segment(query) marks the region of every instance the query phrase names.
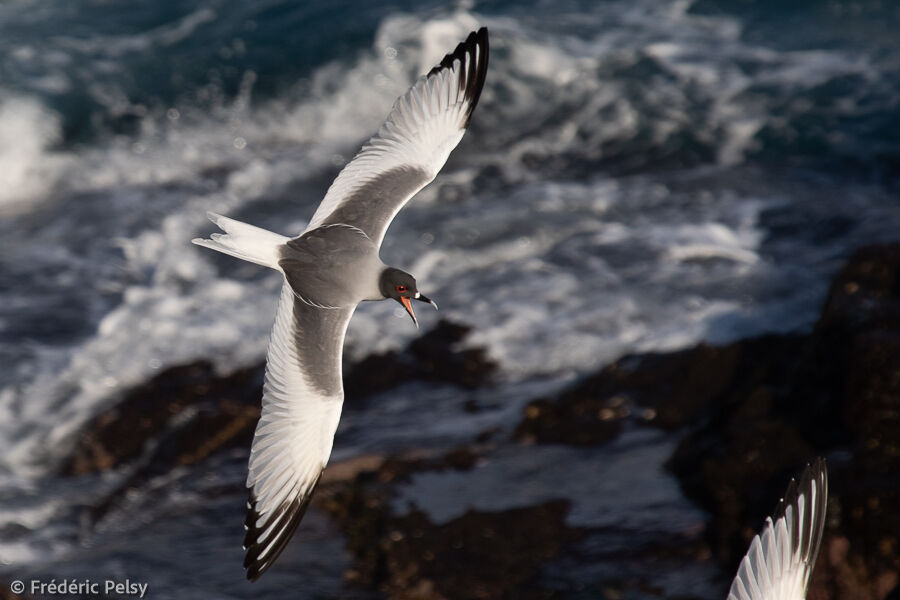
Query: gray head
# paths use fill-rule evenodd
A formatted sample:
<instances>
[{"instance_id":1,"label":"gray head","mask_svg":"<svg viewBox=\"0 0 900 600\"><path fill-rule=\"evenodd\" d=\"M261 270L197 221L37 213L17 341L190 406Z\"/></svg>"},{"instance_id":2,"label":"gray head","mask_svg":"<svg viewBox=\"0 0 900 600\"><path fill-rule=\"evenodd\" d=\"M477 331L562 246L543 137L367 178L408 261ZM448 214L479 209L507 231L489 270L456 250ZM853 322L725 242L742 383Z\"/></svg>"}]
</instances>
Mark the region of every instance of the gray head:
<instances>
[{"instance_id":1,"label":"gray head","mask_svg":"<svg viewBox=\"0 0 900 600\"><path fill-rule=\"evenodd\" d=\"M390 298L399 302L406 310L418 328L418 323L411 304L411 300L417 300L431 304L437 309L437 303L418 292L415 278L411 275L396 268L388 267L381 274L379 280L379 289L384 298Z\"/></svg>"}]
</instances>

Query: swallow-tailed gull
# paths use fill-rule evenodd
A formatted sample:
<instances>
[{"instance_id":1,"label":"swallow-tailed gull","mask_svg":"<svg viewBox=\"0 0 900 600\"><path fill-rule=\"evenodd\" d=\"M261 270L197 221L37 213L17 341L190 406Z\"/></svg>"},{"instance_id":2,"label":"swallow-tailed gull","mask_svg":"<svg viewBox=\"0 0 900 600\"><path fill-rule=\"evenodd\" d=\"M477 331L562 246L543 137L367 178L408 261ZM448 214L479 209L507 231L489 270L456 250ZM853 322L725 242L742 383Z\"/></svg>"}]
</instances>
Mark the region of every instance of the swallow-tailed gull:
<instances>
[{"instance_id":1,"label":"swallow-tailed gull","mask_svg":"<svg viewBox=\"0 0 900 600\"><path fill-rule=\"evenodd\" d=\"M329 458L342 407L343 397L341 360L346 327L359 301L395 299L418 325L410 300L434 303L418 291L415 278L402 270L387 266L378 258L382 240L395 214L421 189L433 180L464 134L485 82L489 50L487 28L474 32L396 101L379 130L335 179L302 235L290 238L215 214L208 216L226 234L212 234L209 239L193 239L194 243L280 271L285 278L268 349L261 415L252 444L247 482L249 497L245 539L247 579L256 580L274 563L297 527Z\"/></svg>"},{"instance_id":2,"label":"swallow-tailed gull","mask_svg":"<svg viewBox=\"0 0 900 600\"><path fill-rule=\"evenodd\" d=\"M761 533L754 538L746 555L741 561L737 575L733 581L727 600L804 600L818 553L824 528L827 499L827 472L824 459L820 458L805 469L799 485L792 480L773 517L768 517Z\"/></svg>"}]
</instances>

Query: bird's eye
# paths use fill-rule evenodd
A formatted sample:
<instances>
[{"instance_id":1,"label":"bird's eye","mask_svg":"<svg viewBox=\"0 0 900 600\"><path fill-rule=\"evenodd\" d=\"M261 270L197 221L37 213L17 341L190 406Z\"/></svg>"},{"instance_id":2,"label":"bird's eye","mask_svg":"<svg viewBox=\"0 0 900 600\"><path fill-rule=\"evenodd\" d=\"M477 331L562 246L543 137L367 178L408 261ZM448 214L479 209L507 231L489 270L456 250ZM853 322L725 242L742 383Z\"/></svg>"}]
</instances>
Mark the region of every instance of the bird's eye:
<instances>
[{"instance_id":1,"label":"bird's eye","mask_svg":"<svg viewBox=\"0 0 900 600\"><path fill-rule=\"evenodd\" d=\"M407 287L403 285L400 285L396 286L396 291L400 293L403 293L407 291Z\"/></svg>"}]
</instances>

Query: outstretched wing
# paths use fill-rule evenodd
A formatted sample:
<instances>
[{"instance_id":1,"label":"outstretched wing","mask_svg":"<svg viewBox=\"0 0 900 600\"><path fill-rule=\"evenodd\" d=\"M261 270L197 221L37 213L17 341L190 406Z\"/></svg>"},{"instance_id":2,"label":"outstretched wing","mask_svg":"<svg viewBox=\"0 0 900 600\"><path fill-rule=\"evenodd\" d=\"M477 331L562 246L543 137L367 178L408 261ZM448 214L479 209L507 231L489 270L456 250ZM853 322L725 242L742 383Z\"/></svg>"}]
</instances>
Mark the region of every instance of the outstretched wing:
<instances>
[{"instance_id":1,"label":"outstretched wing","mask_svg":"<svg viewBox=\"0 0 900 600\"><path fill-rule=\"evenodd\" d=\"M727 600L803 600L806 596L809 580L816 561L824 527L827 498L827 472L824 459L819 458L813 465L807 467L798 485L792 480L784 497L776 510L774 520L768 517L762 533L755 536L732 584Z\"/></svg>"},{"instance_id":2,"label":"outstretched wing","mask_svg":"<svg viewBox=\"0 0 900 600\"><path fill-rule=\"evenodd\" d=\"M335 179L307 227L307 231L326 224L344 223L362 229L378 246L395 215L416 192L433 180L463 136L480 95L485 80L489 50L487 28L473 32L425 76L419 79L408 92L396 100L389 115L377 133Z\"/></svg>"},{"instance_id":3,"label":"outstretched wing","mask_svg":"<svg viewBox=\"0 0 900 600\"><path fill-rule=\"evenodd\" d=\"M333 438L340 416L343 398L341 371L342 348L347 326L354 308L321 308L306 303L295 295L286 281L283 286L268 350L261 416L253 439L247 483L250 492L244 544L246 555L244 563L248 579L255 580L271 566L288 542L305 512L315 487L331 453Z\"/></svg>"}]
</instances>

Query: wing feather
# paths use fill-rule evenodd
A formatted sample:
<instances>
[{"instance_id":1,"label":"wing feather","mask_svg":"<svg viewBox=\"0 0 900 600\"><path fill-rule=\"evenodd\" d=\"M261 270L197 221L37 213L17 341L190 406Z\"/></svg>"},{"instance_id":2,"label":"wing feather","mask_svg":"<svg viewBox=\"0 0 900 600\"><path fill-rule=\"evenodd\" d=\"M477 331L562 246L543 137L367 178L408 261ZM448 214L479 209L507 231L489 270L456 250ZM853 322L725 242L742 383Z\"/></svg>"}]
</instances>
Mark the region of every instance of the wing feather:
<instances>
[{"instance_id":1,"label":"wing feather","mask_svg":"<svg viewBox=\"0 0 900 600\"><path fill-rule=\"evenodd\" d=\"M773 518L767 518L763 531L753 539L746 555L742 560L728 596L728 600L803 600L806 596L809 580L816 561L823 533L827 499L827 472L824 460L819 457L814 464L806 468L799 484L792 481Z\"/></svg>"},{"instance_id":2,"label":"wing feather","mask_svg":"<svg viewBox=\"0 0 900 600\"><path fill-rule=\"evenodd\" d=\"M326 224L343 223L360 227L378 246L395 215L416 192L433 180L463 136L478 100L485 81L489 50L487 28L473 32L425 76L421 78L402 96L396 100L389 115L377 133L335 179L309 224L307 231Z\"/></svg>"},{"instance_id":3,"label":"wing feather","mask_svg":"<svg viewBox=\"0 0 900 600\"><path fill-rule=\"evenodd\" d=\"M244 564L248 579L255 580L267 570L283 550L300 522L329 457L342 406L343 392L339 385L343 339L354 308L326 309L311 306L297 299L289 285L284 283L269 346L261 415L252 444L247 485L250 490L244 545L246 552ZM310 356L310 352L325 353L329 356Z\"/></svg>"}]
</instances>

